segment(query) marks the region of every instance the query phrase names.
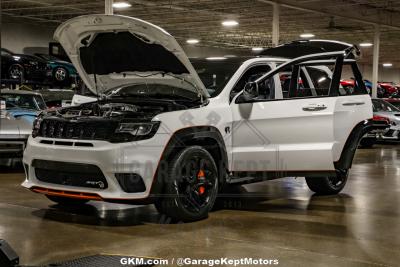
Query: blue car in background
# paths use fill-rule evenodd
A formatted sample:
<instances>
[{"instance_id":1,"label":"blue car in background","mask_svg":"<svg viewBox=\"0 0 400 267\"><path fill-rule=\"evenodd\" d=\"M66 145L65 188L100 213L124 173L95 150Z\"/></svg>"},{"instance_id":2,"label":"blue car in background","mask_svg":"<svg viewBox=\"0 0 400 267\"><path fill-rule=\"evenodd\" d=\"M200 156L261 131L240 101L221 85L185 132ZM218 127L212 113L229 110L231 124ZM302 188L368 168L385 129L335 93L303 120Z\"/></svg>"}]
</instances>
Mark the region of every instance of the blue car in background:
<instances>
[{"instance_id":1,"label":"blue car in background","mask_svg":"<svg viewBox=\"0 0 400 267\"><path fill-rule=\"evenodd\" d=\"M75 68L72 63L62 60L54 56L45 54L36 53L35 56L43 60L47 61L47 63L50 68L47 74L47 76L54 84L59 85L69 85L76 82L74 81L79 77L77 72Z\"/></svg>"},{"instance_id":2,"label":"blue car in background","mask_svg":"<svg viewBox=\"0 0 400 267\"><path fill-rule=\"evenodd\" d=\"M45 102L40 94L30 91L14 90L2 89L0 92L0 159L5 160L9 160L22 157L22 156L27 140L31 133L33 124L38 114L47 108Z\"/></svg>"}]
</instances>

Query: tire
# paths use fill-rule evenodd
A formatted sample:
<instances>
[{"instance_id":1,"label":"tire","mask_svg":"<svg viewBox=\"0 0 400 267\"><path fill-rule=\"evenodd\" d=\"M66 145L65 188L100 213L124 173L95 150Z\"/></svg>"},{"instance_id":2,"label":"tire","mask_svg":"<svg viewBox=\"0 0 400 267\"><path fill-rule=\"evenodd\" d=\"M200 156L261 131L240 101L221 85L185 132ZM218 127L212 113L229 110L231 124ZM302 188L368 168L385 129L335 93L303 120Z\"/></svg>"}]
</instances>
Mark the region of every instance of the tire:
<instances>
[{"instance_id":1,"label":"tire","mask_svg":"<svg viewBox=\"0 0 400 267\"><path fill-rule=\"evenodd\" d=\"M348 172L347 170L345 171L337 171L337 176L335 177L306 177L306 182L310 190L318 194L319 195L330 195L337 194L343 189L346 184L348 177Z\"/></svg>"},{"instance_id":2,"label":"tire","mask_svg":"<svg viewBox=\"0 0 400 267\"><path fill-rule=\"evenodd\" d=\"M376 142L377 141L376 138L362 138L360 141L360 147L365 148L369 148L373 147L373 146Z\"/></svg>"},{"instance_id":3,"label":"tire","mask_svg":"<svg viewBox=\"0 0 400 267\"><path fill-rule=\"evenodd\" d=\"M8 73L10 79L23 81L24 79L24 69L21 65L15 64L14 64L10 66Z\"/></svg>"},{"instance_id":4,"label":"tire","mask_svg":"<svg viewBox=\"0 0 400 267\"><path fill-rule=\"evenodd\" d=\"M193 146L181 150L172 160L168 169L167 180L164 184L163 196L155 201L156 208L161 214L166 216L175 222L188 222L197 221L208 217L208 213L212 208L215 202L218 192L218 171L214 159L208 151L199 146Z\"/></svg>"},{"instance_id":5,"label":"tire","mask_svg":"<svg viewBox=\"0 0 400 267\"><path fill-rule=\"evenodd\" d=\"M47 198L52 201L60 205L65 206L75 206L87 204L86 203L90 200L72 198L60 197L58 196L46 195Z\"/></svg>"},{"instance_id":6,"label":"tire","mask_svg":"<svg viewBox=\"0 0 400 267\"><path fill-rule=\"evenodd\" d=\"M56 83L62 84L66 83L69 79L69 73L67 69L63 67L58 67L54 69L53 74L53 78Z\"/></svg>"}]
</instances>

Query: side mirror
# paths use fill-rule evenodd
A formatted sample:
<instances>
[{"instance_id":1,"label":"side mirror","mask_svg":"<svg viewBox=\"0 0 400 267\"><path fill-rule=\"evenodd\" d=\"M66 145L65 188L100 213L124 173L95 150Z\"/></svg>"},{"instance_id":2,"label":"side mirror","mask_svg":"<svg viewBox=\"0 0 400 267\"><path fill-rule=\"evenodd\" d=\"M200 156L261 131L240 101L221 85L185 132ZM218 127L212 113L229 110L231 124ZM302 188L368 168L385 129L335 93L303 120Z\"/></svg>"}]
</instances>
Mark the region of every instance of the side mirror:
<instances>
[{"instance_id":1,"label":"side mirror","mask_svg":"<svg viewBox=\"0 0 400 267\"><path fill-rule=\"evenodd\" d=\"M258 84L254 82L249 82L245 84L243 92L236 98L236 103L244 103L249 102L255 98L259 95L259 91Z\"/></svg>"},{"instance_id":2,"label":"side mirror","mask_svg":"<svg viewBox=\"0 0 400 267\"><path fill-rule=\"evenodd\" d=\"M249 82L245 84L243 94L246 98L252 99L257 97L259 95L259 91L258 84L254 82Z\"/></svg>"}]
</instances>

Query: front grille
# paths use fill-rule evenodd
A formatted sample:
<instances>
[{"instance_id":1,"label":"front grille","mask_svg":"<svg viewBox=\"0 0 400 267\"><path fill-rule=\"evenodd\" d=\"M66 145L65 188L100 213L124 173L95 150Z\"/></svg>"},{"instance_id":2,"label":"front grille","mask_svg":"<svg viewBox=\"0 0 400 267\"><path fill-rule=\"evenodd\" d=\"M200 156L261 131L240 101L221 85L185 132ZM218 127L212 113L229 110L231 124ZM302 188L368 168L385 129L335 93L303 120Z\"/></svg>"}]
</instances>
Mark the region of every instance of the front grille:
<instances>
[{"instance_id":1,"label":"front grille","mask_svg":"<svg viewBox=\"0 0 400 267\"><path fill-rule=\"evenodd\" d=\"M116 122L108 120L101 120L79 121L70 121L62 119L46 119L41 122L40 128L38 132L38 136L42 137L51 138L70 139L91 140L109 140L114 133L117 126Z\"/></svg>"},{"instance_id":2,"label":"front grille","mask_svg":"<svg viewBox=\"0 0 400 267\"><path fill-rule=\"evenodd\" d=\"M35 175L38 180L44 182L54 184L72 186L92 188L101 189L106 189L108 185L107 181L102 172L97 166L88 164L72 163L42 160L34 160L32 165L35 169Z\"/></svg>"}]
</instances>

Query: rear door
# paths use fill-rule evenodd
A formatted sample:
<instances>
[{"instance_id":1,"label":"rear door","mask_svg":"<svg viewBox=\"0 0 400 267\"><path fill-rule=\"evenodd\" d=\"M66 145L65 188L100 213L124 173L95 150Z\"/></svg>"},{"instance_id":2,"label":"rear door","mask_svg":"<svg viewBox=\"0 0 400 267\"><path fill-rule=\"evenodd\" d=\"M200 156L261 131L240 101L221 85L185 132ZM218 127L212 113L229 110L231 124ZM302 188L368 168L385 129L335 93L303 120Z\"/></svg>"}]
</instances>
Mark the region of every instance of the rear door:
<instances>
[{"instance_id":1,"label":"rear door","mask_svg":"<svg viewBox=\"0 0 400 267\"><path fill-rule=\"evenodd\" d=\"M347 95L340 86L340 81L344 60L343 52L332 52L298 58L284 64L257 80L258 85L264 83L268 80L275 82L275 99L257 99L240 103L240 97L236 99L235 104L232 108L234 121L243 124L250 124L248 134L244 133L233 132L233 140L241 138L242 142L234 142L233 162L233 171L242 171L244 162L248 162L245 171L275 171L291 173L298 173L304 171L335 171L334 163L339 157L344 145L351 131L359 122L372 117L372 111L370 99L366 92L364 84L358 84L354 95ZM322 64L326 61L332 65L330 67ZM361 75L357 72L356 78L360 79ZM250 133L257 133L255 138ZM266 164L259 164L262 160Z\"/></svg>"},{"instance_id":2,"label":"rear door","mask_svg":"<svg viewBox=\"0 0 400 267\"><path fill-rule=\"evenodd\" d=\"M371 101L364 84L360 73L354 60L346 60L341 56L333 60L322 60L301 62L292 66L292 75L290 84L287 93L283 84L281 88L283 95L280 108L285 110L280 114L281 119L285 119L290 123L284 126L285 132L290 134L280 139L278 151L278 159L285 171L327 171L335 169L334 162L338 161L345 144L353 129L361 122L372 117ZM351 91L347 91L339 85L342 78L355 78L355 88ZM301 83L292 83L295 78L300 79Z\"/></svg>"},{"instance_id":3,"label":"rear door","mask_svg":"<svg viewBox=\"0 0 400 267\"><path fill-rule=\"evenodd\" d=\"M335 162L339 160L345 144L350 134L357 124L364 121L364 120L371 119L373 115L372 104L371 99L355 61L353 60L349 60L344 62L341 74L341 79L355 79L355 84L353 90L346 90L343 88L339 88L337 97L335 97L335 106L333 122L334 130L334 142L332 150L333 159Z\"/></svg>"}]
</instances>

